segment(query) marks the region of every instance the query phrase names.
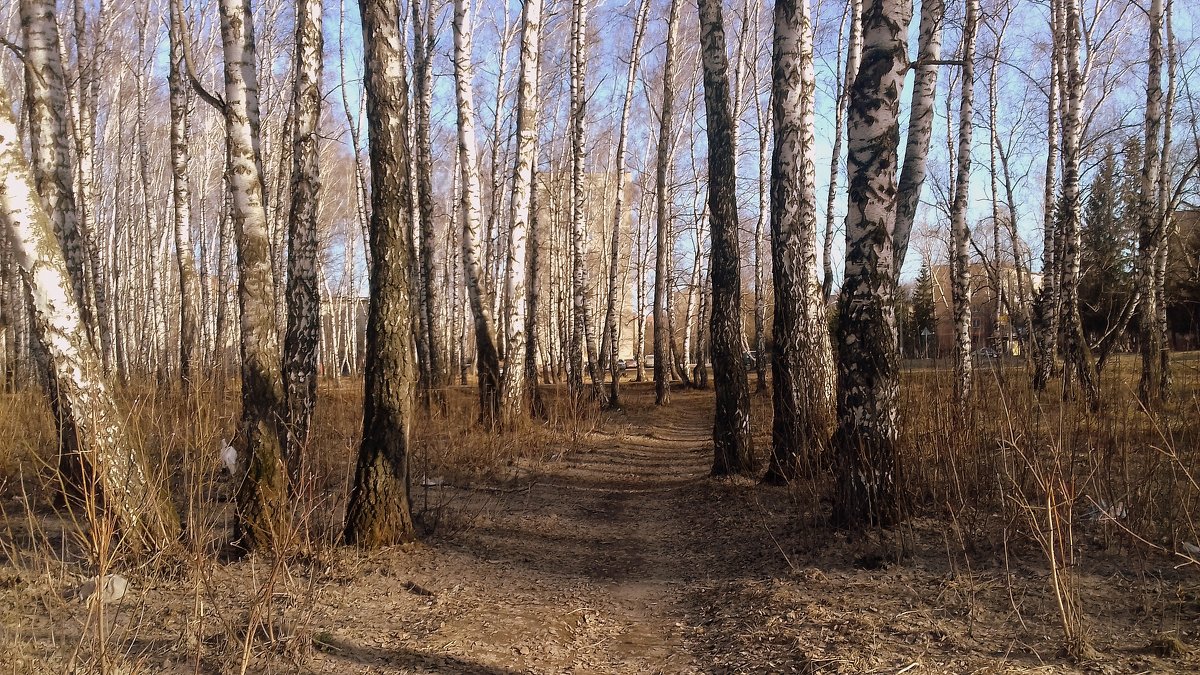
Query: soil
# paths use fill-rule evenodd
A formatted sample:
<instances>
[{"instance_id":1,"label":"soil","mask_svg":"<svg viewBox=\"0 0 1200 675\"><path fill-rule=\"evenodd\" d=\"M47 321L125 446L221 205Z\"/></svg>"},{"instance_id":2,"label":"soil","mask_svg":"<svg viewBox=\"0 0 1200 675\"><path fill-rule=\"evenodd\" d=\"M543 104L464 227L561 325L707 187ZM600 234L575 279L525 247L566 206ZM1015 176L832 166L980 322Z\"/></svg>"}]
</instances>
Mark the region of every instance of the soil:
<instances>
[{"instance_id":1,"label":"soil","mask_svg":"<svg viewBox=\"0 0 1200 675\"><path fill-rule=\"evenodd\" d=\"M446 504L435 530L417 544L366 553L341 548L284 564L254 558L173 579L133 573L130 597L109 612L111 641L140 672L239 672L245 645L252 643L249 672L364 673L743 673L1195 672L1200 666L1193 649L1200 641L1200 575L1164 557L1131 554L1080 524L1080 564L1073 570L1093 654L1083 662L1062 653L1062 629L1044 558L1033 544L972 535L972 531L1002 531L983 516L918 519L893 532L846 533L824 526L826 506L818 489L763 487L748 479L710 480L712 392L675 391L671 407L655 409L649 389L626 387L627 409L605 413L599 428L542 461L519 467L515 479L494 485L432 485L434 500ZM6 672L58 672L69 665L89 610L61 596L64 580L0 556L0 667Z\"/></svg>"}]
</instances>

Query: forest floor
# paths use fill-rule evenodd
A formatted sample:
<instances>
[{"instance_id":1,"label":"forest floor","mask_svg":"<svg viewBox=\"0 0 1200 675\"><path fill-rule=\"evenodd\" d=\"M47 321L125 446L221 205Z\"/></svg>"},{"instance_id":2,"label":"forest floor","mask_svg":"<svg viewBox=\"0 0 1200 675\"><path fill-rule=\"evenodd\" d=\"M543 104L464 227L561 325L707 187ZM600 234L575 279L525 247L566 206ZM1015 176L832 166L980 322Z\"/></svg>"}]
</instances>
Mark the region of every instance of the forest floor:
<instances>
[{"instance_id":1,"label":"forest floor","mask_svg":"<svg viewBox=\"0 0 1200 675\"><path fill-rule=\"evenodd\" d=\"M1200 575L1164 556L1133 553L1080 523L1076 536L1084 555L1075 571L1079 600L1097 658L1079 663L1060 654L1062 633L1045 559L1034 544L1001 535L993 523L918 518L896 532L853 534L830 529L811 514L828 506L802 488L768 488L747 479L710 479L712 392L676 390L669 408L655 409L649 388L625 387L626 409L605 413L597 427L536 461L515 463L506 481L461 486L415 473L417 506L430 497L442 506L437 527L419 543L366 553L337 547L304 561L276 562L254 558L172 578L134 573L130 595L103 620L111 649L137 672L239 672L244 653L255 652L248 672L375 673L740 673L1196 672L1200 663L1188 645L1200 645ZM72 664L89 610L67 598L59 570L20 562L0 553L0 672L59 672ZM965 530L997 531L976 537Z\"/></svg>"}]
</instances>

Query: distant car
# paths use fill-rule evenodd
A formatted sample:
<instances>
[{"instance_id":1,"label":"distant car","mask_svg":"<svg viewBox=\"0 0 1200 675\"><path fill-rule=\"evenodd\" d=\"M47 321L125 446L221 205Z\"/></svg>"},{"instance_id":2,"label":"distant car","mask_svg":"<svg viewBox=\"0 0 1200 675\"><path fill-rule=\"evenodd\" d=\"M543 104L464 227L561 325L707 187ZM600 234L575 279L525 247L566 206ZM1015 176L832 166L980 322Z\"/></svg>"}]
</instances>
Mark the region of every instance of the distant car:
<instances>
[{"instance_id":1,"label":"distant car","mask_svg":"<svg viewBox=\"0 0 1200 675\"><path fill-rule=\"evenodd\" d=\"M618 359L616 363L616 368L618 372L624 372L628 367L628 362L624 359Z\"/></svg>"},{"instance_id":2,"label":"distant car","mask_svg":"<svg viewBox=\"0 0 1200 675\"><path fill-rule=\"evenodd\" d=\"M744 353L743 357L744 367L748 370L757 368L757 353L754 351L749 351Z\"/></svg>"},{"instance_id":3,"label":"distant car","mask_svg":"<svg viewBox=\"0 0 1200 675\"><path fill-rule=\"evenodd\" d=\"M999 354L992 348L984 347L974 352L974 357L979 360L991 360L999 358Z\"/></svg>"}]
</instances>

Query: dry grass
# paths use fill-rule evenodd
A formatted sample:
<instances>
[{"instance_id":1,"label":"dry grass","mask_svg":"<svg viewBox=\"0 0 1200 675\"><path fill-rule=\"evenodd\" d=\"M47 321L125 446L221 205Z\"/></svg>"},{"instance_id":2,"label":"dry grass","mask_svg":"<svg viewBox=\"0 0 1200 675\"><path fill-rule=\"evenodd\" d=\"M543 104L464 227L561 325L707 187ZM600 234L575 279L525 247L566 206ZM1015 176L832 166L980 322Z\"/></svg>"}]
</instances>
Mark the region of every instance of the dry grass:
<instances>
[{"instance_id":1,"label":"dry grass","mask_svg":"<svg viewBox=\"0 0 1200 675\"><path fill-rule=\"evenodd\" d=\"M1120 587L1160 636L1146 648L1184 658L1190 649L1179 641L1181 626L1200 609L1196 580L1200 446L1200 358L1191 353L1175 359L1176 398L1153 414L1136 404L1136 360L1115 358L1104 375L1105 408L1093 416L1079 402L1030 392L1023 367L980 368L973 400L962 413L949 404L950 372L935 368L907 369L902 384L902 446L913 521L891 532L872 534L852 548L863 566L940 558L948 581L906 581L921 599L910 618L921 622L921 639L952 644L976 622L1022 625L1013 635L1052 634L1070 656L1086 662L1107 610L1104 594ZM0 401L0 602L0 670L7 672L245 672L262 668L299 669L322 644L313 608L350 580L373 572L337 546L361 425L361 384L346 380L323 382L310 449L310 473L293 503L294 550L228 565L218 555L230 528L232 485L222 471L217 450L232 433L238 408L237 396L203 387L190 399L148 383L118 390L129 439L151 457L181 508L187 534L185 547L148 564L132 567L120 549L103 546L104 519L92 509L63 510L54 506L54 431L43 399L35 392L6 393ZM477 425L475 390L455 386L415 427L411 467L414 509L425 532L448 538L480 521L497 500L529 488L547 464L602 440L614 419L551 395L548 419L511 435L497 435ZM827 528L828 480L796 484L787 500L789 531L773 543L803 584L769 593L754 583L721 591L729 606L707 617L718 626L732 609L760 605L764 616L787 616L787 611L826 612L830 621L880 636L913 630L911 621L882 620L860 606L826 607L841 585L806 550L835 535ZM122 572L141 592L113 608L91 607L68 595L82 580L110 570ZM880 654L851 657L834 642L804 647L809 672L877 667ZM770 395L754 396L753 430L760 460L769 452ZM781 620L755 627L766 645L798 640ZM1099 570L1110 570L1120 581L1108 587L1097 581ZM754 660L733 660L729 668L754 670ZM752 499L743 518L757 519ZM729 487L753 496L757 487ZM1042 649L1028 667L1049 657ZM145 613L171 606L167 615Z\"/></svg>"}]
</instances>

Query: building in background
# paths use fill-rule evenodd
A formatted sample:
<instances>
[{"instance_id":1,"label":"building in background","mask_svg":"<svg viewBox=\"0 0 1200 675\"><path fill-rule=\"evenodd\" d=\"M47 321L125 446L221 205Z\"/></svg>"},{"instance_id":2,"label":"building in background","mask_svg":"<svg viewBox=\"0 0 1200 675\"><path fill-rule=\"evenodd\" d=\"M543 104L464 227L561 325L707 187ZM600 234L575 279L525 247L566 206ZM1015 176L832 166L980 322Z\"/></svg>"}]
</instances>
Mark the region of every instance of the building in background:
<instances>
[{"instance_id":1,"label":"building in background","mask_svg":"<svg viewBox=\"0 0 1200 675\"><path fill-rule=\"evenodd\" d=\"M1041 287L1041 275L1020 269L1012 265L1002 265L998 272L998 288L994 288L986 265L977 262L970 264L972 325L971 329L972 349L977 350L987 347L995 350L997 354L1020 356L1028 347L1029 335L1026 318L1031 313L1033 293ZM952 355L955 341L949 265L932 265L935 312L936 353L929 356L943 357Z\"/></svg>"}]
</instances>

